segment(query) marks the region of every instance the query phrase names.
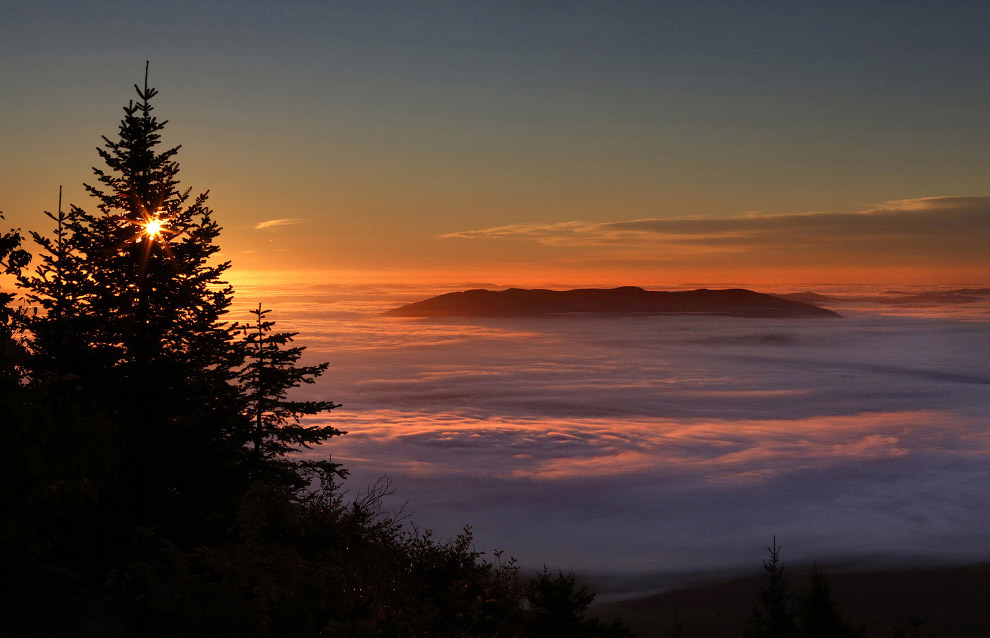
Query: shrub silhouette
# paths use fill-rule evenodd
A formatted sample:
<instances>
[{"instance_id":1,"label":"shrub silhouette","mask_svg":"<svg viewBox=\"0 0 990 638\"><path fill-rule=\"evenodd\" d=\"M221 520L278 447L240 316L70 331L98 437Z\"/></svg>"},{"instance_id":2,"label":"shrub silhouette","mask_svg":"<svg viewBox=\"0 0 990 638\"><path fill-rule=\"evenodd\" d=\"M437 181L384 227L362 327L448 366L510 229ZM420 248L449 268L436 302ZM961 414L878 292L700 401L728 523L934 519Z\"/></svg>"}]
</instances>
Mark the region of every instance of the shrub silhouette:
<instances>
[{"instance_id":1,"label":"shrub silhouette","mask_svg":"<svg viewBox=\"0 0 990 638\"><path fill-rule=\"evenodd\" d=\"M531 635L543 638L566 638L570 637L593 638L622 638L633 635L621 621L617 620L605 625L596 618L587 619L583 616L595 597L586 586L579 586L574 575L561 572L552 575L545 567L544 570L529 582L527 592L530 614L528 625Z\"/></svg>"}]
</instances>

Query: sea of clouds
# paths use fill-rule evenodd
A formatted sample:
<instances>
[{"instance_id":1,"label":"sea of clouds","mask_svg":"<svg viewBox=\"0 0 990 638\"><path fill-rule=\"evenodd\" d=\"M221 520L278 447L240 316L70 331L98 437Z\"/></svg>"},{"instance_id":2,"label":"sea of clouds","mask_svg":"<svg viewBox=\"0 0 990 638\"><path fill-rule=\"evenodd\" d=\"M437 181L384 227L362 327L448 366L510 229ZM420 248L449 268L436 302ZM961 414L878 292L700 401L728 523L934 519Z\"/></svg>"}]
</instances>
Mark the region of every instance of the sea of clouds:
<instances>
[{"instance_id":1,"label":"sea of clouds","mask_svg":"<svg viewBox=\"0 0 990 638\"><path fill-rule=\"evenodd\" d=\"M308 286L237 290L245 308L261 299L284 328L298 330L309 361L331 361L330 371L301 396L334 399L344 406L318 419L349 432L306 454L331 455L352 471L345 487L356 494L384 474L395 479L394 507L406 502L411 522L449 536L471 523L480 549L504 549L528 567L548 566L588 573L673 574L758 566L774 534L790 561L953 562L990 558L990 303L908 306L856 303L830 305L842 319L753 319L673 316L605 317L601 316L443 320L379 317L383 310L466 285L445 288Z\"/></svg>"}]
</instances>

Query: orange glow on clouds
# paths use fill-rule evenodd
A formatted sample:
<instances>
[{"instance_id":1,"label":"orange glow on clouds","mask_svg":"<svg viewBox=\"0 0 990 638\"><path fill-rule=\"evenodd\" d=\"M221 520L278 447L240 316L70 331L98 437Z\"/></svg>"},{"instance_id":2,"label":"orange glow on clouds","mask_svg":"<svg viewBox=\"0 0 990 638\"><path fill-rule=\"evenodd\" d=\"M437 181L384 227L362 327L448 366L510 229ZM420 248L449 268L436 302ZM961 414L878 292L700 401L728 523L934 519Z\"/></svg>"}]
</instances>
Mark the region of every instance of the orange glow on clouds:
<instances>
[{"instance_id":1,"label":"orange glow on clouds","mask_svg":"<svg viewBox=\"0 0 990 638\"><path fill-rule=\"evenodd\" d=\"M493 417L471 418L453 414L408 413L391 410L377 410L336 416L325 422L350 432L330 445L336 460L364 465L386 473L409 473L419 476L451 476L464 473L489 475L493 478L563 481L594 477L649 474L684 475L702 483L775 478L790 472L857 461L877 461L940 450L961 456L986 456L990 447L990 433L972 417L937 411L866 412L850 415L771 420L678 420L647 418L606 419ZM526 451L509 455L509 449Z\"/></svg>"}]
</instances>

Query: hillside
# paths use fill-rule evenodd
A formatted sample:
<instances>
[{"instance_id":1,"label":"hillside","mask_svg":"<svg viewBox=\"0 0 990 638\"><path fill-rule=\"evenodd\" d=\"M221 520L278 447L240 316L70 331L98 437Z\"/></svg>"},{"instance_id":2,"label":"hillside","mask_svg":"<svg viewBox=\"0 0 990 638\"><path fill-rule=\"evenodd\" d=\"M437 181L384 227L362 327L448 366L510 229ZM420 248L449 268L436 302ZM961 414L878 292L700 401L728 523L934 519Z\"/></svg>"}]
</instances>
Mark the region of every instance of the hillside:
<instances>
[{"instance_id":1,"label":"hillside","mask_svg":"<svg viewBox=\"0 0 990 638\"><path fill-rule=\"evenodd\" d=\"M843 615L855 626L865 626L867 636L892 636L891 627L904 629L916 622L926 637L981 638L990 635L990 612L985 603L986 593L990 588L990 564L962 566L829 573L833 594ZM683 636L737 637L741 634L760 587L760 574L717 581L636 599L594 604L594 612L605 618L620 616L643 638L657 638L676 634L673 629L677 615ZM794 593L800 595L806 585L807 566L787 566L786 577Z\"/></svg>"}]
</instances>

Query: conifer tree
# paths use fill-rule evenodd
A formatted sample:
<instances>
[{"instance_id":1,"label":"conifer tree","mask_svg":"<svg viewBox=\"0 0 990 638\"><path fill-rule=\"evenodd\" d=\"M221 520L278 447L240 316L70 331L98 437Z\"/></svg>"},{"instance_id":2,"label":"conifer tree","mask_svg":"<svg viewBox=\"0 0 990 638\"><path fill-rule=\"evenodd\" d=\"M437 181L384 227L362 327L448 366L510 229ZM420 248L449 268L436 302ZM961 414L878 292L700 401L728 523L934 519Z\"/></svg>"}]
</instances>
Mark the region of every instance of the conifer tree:
<instances>
[{"instance_id":1,"label":"conifer tree","mask_svg":"<svg viewBox=\"0 0 990 638\"><path fill-rule=\"evenodd\" d=\"M791 599L784 573L784 567L780 558L780 549L774 536L771 546L767 547L770 559L763 561L764 573L758 600L752 611L749 627L746 633L748 638L786 638L795 634L796 623L791 603Z\"/></svg>"},{"instance_id":2,"label":"conifer tree","mask_svg":"<svg viewBox=\"0 0 990 638\"><path fill-rule=\"evenodd\" d=\"M21 273L18 278L19 285L28 292L27 297L36 312L24 318L25 328L31 333L30 346L32 352L30 373L35 382L46 381L54 383L57 388L56 394L63 397L77 387L79 381L88 378L85 364L91 360L89 343L76 336L88 332L79 321L84 316L79 313L82 303L79 276L82 271L79 256L71 244L70 226L78 223L78 208L69 213L62 210L60 186L58 213L44 211L44 215L56 224L50 237L31 230L30 234L39 249L39 262L30 273Z\"/></svg>"},{"instance_id":3,"label":"conifer tree","mask_svg":"<svg viewBox=\"0 0 990 638\"><path fill-rule=\"evenodd\" d=\"M143 89L135 85L140 102L129 102L120 125L118 142L104 137L105 147L98 150L108 169L94 168L100 186L84 185L97 202L101 215L82 214L74 229L83 240L79 246L92 290L90 311L111 320L112 333L107 335L106 342L120 344L122 361L136 365L137 374L144 374L159 361L181 358L189 362L186 372L208 370L218 365L223 381L231 380L233 328L219 321L232 301L232 288L220 279L231 264L213 259L219 248L215 243L220 230L206 204L208 192L191 199L189 189L179 192L178 166L174 159L180 147L157 151L166 122L158 122L150 102L158 92L147 86L147 73Z\"/></svg>"},{"instance_id":4,"label":"conifer tree","mask_svg":"<svg viewBox=\"0 0 990 638\"><path fill-rule=\"evenodd\" d=\"M268 310L263 310L261 304L250 312L255 316L250 326L244 326L244 345L248 362L240 373L240 382L248 401L248 413L253 423L252 441L254 470L258 477L273 478L273 471L277 470L299 489L306 477L314 473L328 487L333 484L334 478L346 474L338 465L325 461L286 461L286 455L300 447L309 448L343 432L330 426L305 426L300 423L302 416L315 415L341 406L331 401L301 401L288 399L287 392L304 384L311 384L328 369L329 363L306 366L297 365L305 348L290 345L298 333L273 331L275 323L267 319Z\"/></svg>"},{"instance_id":5,"label":"conifer tree","mask_svg":"<svg viewBox=\"0 0 990 638\"><path fill-rule=\"evenodd\" d=\"M23 335L21 388L17 410L23 421L18 428L8 424L4 443L17 451L17 458L3 464L16 469L19 495L25 511L20 514L22 525L33 529L34 549L59 545L59 537L82 537L77 516L97 499L117 459L118 430L104 414L105 401L94 390L103 380L88 342L77 336L86 333L80 295L80 274L83 270L71 242L70 226L78 221L78 214L67 214L62 210L60 189L57 215L45 210L44 215L56 224L51 237L30 230L31 237L40 248L39 261L29 272L25 267L17 273L17 281L32 312L20 312L19 326ZM29 550L32 559L59 559Z\"/></svg>"},{"instance_id":6,"label":"conifer tree","mask_svg":"<svg viewBox=\"0 0 990 638\"><path fill-rule=\"evenodd\" d=\"M38 462L45 445L40 436L46 425L39 418L37 402L33 401L31 388L25 383L25 371L28 361L28 352L24 347L22 329L25 314L21 308L12 306L18 295L9 286L30 260L30 255L21 247L22 237L18 230L0 231L0 502L3 506L0 510L0 577L6 582L11 582L7 568L33 558L39 553L46 530L39 524L37 496L41 485L47 484L45 468Z\"/></svg>"},{"instance_id":7,"label":"conifer tree","mask_svg":"<svg viewBox=\"0 0 990 638\"><path fill-rule=\"evenodd\" d=\"M845 621L832 594L832 589L824 569L816 562L811 568L808 575L808 588L800 600L800 615L802 634L808 638L855 638L860 635Z\"/></svg>"},{"instance_id":8,"label":"conifer tree","mask_svg":"<svg viewBox=\"0 0 990 638\"><path fill-rule=\"evenodd\" d=\"M236 327L222 320L232 300L232 289L221 277L231 264L217 260L219 227L206 204L207 192L191 198L190 189L179 190L177 147L161 150L161 134L167 122L157 120L151 102L158 92L147 84L147 66L144 86L134 86L138 99L126 104L116 140L103 136L104 147L96 149L106 166L93 168L97 183L84 185L98 206L95 213L73 205L67 214L47 215L57 226L52 238L33 234L42 254L38 267L21 281L42 313L29 326L35 337L34 375L57 379L59 394L84 397L94 411L105 413L114 425L104 444L119 459L108 482L105 516L126 516L135 524L189 522L225 507L232 509L247 480L243 467L250 432L236 378L244 357L235 340Z\"/></svg>"}]
</instances>

